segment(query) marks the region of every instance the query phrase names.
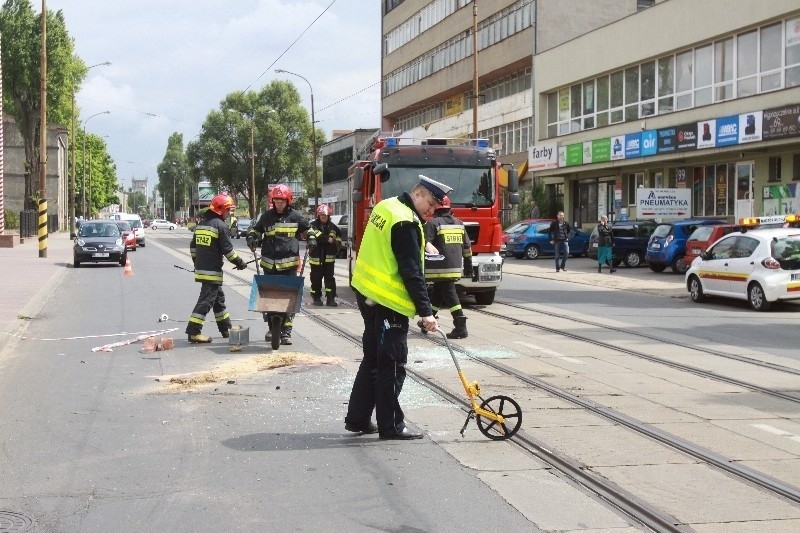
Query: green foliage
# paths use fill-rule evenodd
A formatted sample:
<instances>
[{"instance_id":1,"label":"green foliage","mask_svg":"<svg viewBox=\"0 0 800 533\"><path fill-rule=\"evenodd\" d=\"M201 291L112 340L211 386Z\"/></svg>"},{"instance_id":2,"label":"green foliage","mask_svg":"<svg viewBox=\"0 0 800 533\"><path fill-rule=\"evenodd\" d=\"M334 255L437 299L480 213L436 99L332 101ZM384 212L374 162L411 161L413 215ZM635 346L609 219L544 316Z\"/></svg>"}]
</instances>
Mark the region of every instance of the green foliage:
<instances>
[{"instance_id":1,"label":"green foliage","mask_svg":"<svg viewBox=\"0 0 800 533\"><path fill-rule=\"evenodd\" d=\"M177 212L184 203L184 199L188 197L194 184L190 178L183 146L183 135L174 131L167 142L167 149L164 157L157 167L159 181L156 187L164 201L168 214L168 218L175 219Z\"/></svg>"},{"instance_id":2,"label":"green foliage","mask_svg":"<svg viewBox=\"0 0 800 533\"><path fill-rule=\"evenodd\" d=\"M100 209L109 205L119 203L116 167L112 159L108 153L106 143L102 137L87 132L84 140L83 130L76 130L76 139L77 147L75 164L76 182L75 186L76 200L76 214L83 214L84 192L85 197L87 217L91 217L97 214Z\"/></svg>"},{"instance_id":3,"label":"green foliage","mask_svg":"<svg viewBox=\"0 0 800 533\"><path fill-rule=\"evenodd\" d=\"M5 224L6 229L19 229L19 217L17 213L8 210L4 210Z\"/></svg>"}]
</instances>

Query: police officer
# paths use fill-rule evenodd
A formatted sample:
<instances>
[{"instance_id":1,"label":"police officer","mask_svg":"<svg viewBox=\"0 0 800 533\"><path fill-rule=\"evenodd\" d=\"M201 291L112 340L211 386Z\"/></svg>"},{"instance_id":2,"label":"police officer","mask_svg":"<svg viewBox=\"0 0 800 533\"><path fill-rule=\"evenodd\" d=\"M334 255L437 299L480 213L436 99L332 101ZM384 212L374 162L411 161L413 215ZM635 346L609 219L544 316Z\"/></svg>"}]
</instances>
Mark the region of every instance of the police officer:
<instances>
[{"instance_id":1,"label":"police officer","mask_svg":"<svg viewBox=\"0 0 800 533\"><path fill-rule=\"evenodd\" d=\"M448 308L453 318L454 329L445 336L451 339L467 338L466 319L455 288L455 281L463 277L472 278L472 259L471 244L463 222L452 214L449 198L445 197L441 206L435 210L434 217L425 224L424 229L426 242L432 244L444 258L438 261L425 261L425 280L433 283L431 294L431 301L434 314L442 307ZM423 326L420 321L417 326Z\"/></svg>"},{"instance_id":2,"label":"police officer","mask_svg":"<svg viewBox=\"0 0 800 533\"><path fill-rule=\"evenodd\" d=\"M337 225L330 221L331 209L329 205L323 204L317 207L317 218L311 222L308 234L310 276L311 286L310 292L313 298L313 305L323 306L322 297L322 283L324 277L326 301L327 306L336 307L336 284L334 276L335 260L342 242L341 231Z\"/></svg>"},{"instance_id":3,"label":"police officer","mask_svg":"<svg viewBox=\"0 0 800 533\"><path fill-rule=\"evenodd\" d=\"M363 338L363 357L353 384L345 420L345 429L352 432L367 433L378 432L381 439L418 439L423 435L406 427L399 399L406 373L405 367L408 353L407 338L410 318L419 314L424 329L430 332L437 329L425 284L422 259L425 245L422 222L443 200L451 188L421 175L420 181L410 192L383 200L374 207L365 229L352 277L352 285L365 327ZM373 408L376 412L377 426L371 422Z\"/></svg>"},{"instance_id":4,"label":"police officer","mask_svg":"<svg viewBox=\"0 0 800 533\"><path fill-rule=\"evenodd\" d=\"M296 276L299 265L299 240L309 228L309 224L302 215L291 207L292 191L286 184L278 184L271 191L272 205L248 231L247 243L251 250L261 243L261 253L260 264L265 274L274 275ZM283 320L281 334L281 345L292 345L291 337L293 314L283 313ZM274 313L263 313L264 321L270 323ZM271 334L269 326L265 338L267 342L271 342Z\"/></svg>"},{"instance_id":5,"label":"police officer","mask_svg":"<svg viewBox=\"0 0 800 533\"><path fill-rule=\"evenodd\" d=\"M222 289L223 277L223 256L236 265L237 269L242 270L246 268L246 264L233 248L228 232L226 220L234 205L232 198L226 194L218 194L212 200L210 207L203 215L194 230L190 246L190 252L195 268L195 281L202 284L198 300L189 318L186 331L190 343L211 343L211 338L201 334L206 314L213 308L216 324L223 338L228 338L231 322L225 304L225 297Z\"/></svg>"}]
</instances>

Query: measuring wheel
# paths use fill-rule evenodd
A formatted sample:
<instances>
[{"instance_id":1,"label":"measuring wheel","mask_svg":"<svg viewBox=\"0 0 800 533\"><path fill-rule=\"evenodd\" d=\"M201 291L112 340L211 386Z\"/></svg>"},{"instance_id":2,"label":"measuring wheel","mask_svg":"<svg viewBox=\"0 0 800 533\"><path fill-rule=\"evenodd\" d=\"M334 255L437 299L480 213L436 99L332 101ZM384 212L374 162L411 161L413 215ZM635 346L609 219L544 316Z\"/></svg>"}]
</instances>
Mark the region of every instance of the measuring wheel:
<instances>
[{"instance_id":1,"label":"measuring wheel","mask_svg":"<svg viewBox=\"0 0 800 533\"><path fill-rule=\"evenodd\" d=\"M476 415L476 420L480 431L488 438L494 440L505 440L514 436L520 428L522 421L522 413L519 404L511 398L506 396L494 396L483 401L480 408L498 415L502 416L504 420L502 424L497 421L481 415Z\"/></svg>"},{"instance_id":2,"label":"measuring wheel","mask_svg":"<svg viewBox=\"0 0 800 533\"><path fill-rule=\"evenodd\" d=\"M273 350L277 350L279 348L281 340L280 336L281 334L281 327L283 322L283 318L281 315L271 316L270 322L271 338L271 346Z\"/></svg>"}]
</instances>

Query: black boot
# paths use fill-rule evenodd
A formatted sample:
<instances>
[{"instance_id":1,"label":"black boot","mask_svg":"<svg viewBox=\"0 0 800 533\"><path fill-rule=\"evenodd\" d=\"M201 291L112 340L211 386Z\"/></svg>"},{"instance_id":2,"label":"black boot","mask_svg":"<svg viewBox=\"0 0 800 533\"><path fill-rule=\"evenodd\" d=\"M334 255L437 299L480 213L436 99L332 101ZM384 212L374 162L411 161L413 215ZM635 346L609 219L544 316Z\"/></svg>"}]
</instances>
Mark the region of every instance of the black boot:
<instances>
[{"instance_id":1,"label":"black boot","mask_svg":"<svg viewBox=\"0 0 800 533\"><path fill-rule=\"evenodd\" d=\"M338 304L335 299L335 296L331 294L328 294L326 300L326 305L332 307L336 307L339 305Z\"/></svg>"},{"instance_id":2,"label":"black boot","mask_svg":"<svg viewBox=\"0 0 800 533\"><path fill-rule=\"evenodd\" d=\"M601 273L602 269L602 265L600 264L598 264L598 273Z\"/></svg>"},{"instance_id":3,"label":"black boot","mask_svg":"<svg viewBox=\"0 0 800 533\"><path fill-rule=\"evenodd\" d=\"M451 332L446 334L448 339L460 339L465 338L469 335L466 328L466 324L467 316L453 316L454 328Z\"/></svg>"},{"instance_id":4,"label":"black boot","mask_svg":"<svg viewBox=\"0 0 800 533\"><path fill-rule=\"evenodd\" d=\"M609 262L608 264L610 271L610 273L614 273L616 270L616 269L613 265L613 263Z\"/></svg>"},{"instance_id":5,"label":"black boot","mask_svg":"<svg viewBox=\"0 0 800 533\"><path fill-rule=\"evenodd\" d=\"M318 306L322 306L323 304L321 297L319 294L313 294L313 305Z\"/></svg>"}]
</instances>

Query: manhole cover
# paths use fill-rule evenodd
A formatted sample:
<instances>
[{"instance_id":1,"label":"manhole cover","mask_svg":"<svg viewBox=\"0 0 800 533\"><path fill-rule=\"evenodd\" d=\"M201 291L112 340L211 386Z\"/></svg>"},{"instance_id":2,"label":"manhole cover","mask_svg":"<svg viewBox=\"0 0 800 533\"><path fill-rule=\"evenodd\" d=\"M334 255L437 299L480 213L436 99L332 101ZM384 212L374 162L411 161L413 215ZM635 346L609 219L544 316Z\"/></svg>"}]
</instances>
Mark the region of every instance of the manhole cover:
<instances>
[{"instance_id":1,"label":"manhole cover","mask_svg":"<svg viewBox=\"0 0 800 533\"><path fill-rule=\"evenodd\" d=\"M22 532L28 530L32 525L32 519L22 514L14 512L0 510L0 533Z\"/></svg>"}]
</instances>

